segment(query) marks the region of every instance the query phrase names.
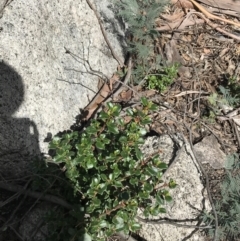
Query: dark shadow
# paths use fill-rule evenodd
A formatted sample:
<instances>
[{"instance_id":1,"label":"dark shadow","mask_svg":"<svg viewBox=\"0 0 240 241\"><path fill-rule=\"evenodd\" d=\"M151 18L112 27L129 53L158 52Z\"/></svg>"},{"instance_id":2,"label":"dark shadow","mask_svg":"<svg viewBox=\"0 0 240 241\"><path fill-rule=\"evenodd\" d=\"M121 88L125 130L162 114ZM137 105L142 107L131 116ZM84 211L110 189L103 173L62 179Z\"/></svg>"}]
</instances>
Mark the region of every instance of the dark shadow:
<instances>
[{"instance_id":1,"label":"dark shadow","mask_svg":"<svg viewBox=\"0 0 240 241\"><path fill-rule=\"evenodd\" d=\"M14 69L4 62L0 62L0 166L1 164L0 173L0 178L9 179L19 177L23 177L29 171L29 161L32 161L34 157L40 156L40 150L38 142L38 131L35 123L28 118L18 118L14 116L24 99L24 86L21 77Z\"/></svg>"}]
</instances>

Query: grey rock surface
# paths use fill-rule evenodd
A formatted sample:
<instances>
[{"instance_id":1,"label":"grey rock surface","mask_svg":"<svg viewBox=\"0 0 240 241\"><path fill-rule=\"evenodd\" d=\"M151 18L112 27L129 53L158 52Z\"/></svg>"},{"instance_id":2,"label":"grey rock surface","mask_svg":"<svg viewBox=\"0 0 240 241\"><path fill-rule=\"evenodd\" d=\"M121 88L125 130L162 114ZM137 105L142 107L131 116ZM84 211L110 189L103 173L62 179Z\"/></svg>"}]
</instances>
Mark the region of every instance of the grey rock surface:
<instances>
[{"instance_id":1,"label":"grey rock surface","mask_svg":"<svg viewBox=\"0 0 240 241\"><path fill-rule=\"evenodd\" d=\"M210 135L210 136L205 137L202 141L194 145L194 149L196 154L199 161L204 164L208 163L215 169L219 169L224 168L225 163L226 159L226 155L224 153L220 148L220 143L219 145L218 141L214 135Z\"/></svg>"},{"instance_id":2,"label":"grey rock surface","mask_svg":"<svg viewBox=\"0 0 240 241\"><path fill-rule=\"evenodd\" d=\"M179 144L183 146L178 150L175 148L176 144L167 134L159 137L149 137L143 147L142 147L145 154L149 155L160 149L160 156L162 160L170 165L169 171L164 176L163 180L169 182L171 177L179 185L170 191L173 198L173 200L170 204L166 206L167 213L156 217L150 217L150 219L168 218L172 220L179 221L178 223L190 225L197 225L197 221L189 221L197 218L203 209L203 203L205 204L208 210L210 210L210 206L208 200L204 201L205 195L203 196L202 192L204 189L200 179L200 174L196 163L189 154L191 151L189 145L184 146L179 138ZM193 228L177 227L176 226L164 223L160 224L151 224L142 222L142 228L140 231L140 235L148 241L157 241L161 240L168 241L180 241L185 240L196 241L204 241L205 237L203 233ZM141 214L139 210L139 217L145 218Z\"/></svg>"},{"instance_id":3,"label":"grey rock surface","mask_svg":"<svg viewBox=\"0 0 240 241\"><path fill-rule=\"evenodd\" d=\"M47 153L49 144L44 141L49 132L54 136L57 132L69 129L74 122L76 116L80 113L80 109L86 106L97 90L98 76L100 71L109 78L114 73L118 64L112 56L104 39L96 17L86 2L79 0L71 0L67 1L61 0L33 0L29 1L19 0L10 3L4 10L3 16L0 20L0 60L1 64L0 89L0 100L2 104L0 108L1 127L0 136L0 162L4 164L6 170L2 169L3 173L12 166L24 170L27 161L19 162L26 153L34 154ZM115 51L123 60L122 48L112 30L109 34L109 40L112 44ZM21 155L16 156L12 155L21 149ZM9 159L15 160L10 166ZM107 0L105 6L102 12L107 9ZM67 54L66 49L70 51L73 55ZM113 13L109 18L114 20ZM110 10L104 14L108 16ZM92 74L90 68L96 72Z\"/></svg>"}]
</instances>

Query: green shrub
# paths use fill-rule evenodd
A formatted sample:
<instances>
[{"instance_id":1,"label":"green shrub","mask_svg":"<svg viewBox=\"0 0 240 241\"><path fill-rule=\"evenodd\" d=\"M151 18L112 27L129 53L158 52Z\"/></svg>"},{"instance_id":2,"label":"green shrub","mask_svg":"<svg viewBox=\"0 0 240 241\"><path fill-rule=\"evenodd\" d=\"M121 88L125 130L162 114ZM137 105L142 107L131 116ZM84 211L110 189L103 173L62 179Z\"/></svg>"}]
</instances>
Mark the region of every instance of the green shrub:
<instances>
[{"instance_id":1,"label":"green shrub","mask_svg":"<svg viewBox=\"0 0 240 241\"><path fill-rule=\"evenodd\" d=\"M167 87L168 86L173 83L173 82L177 75L178 70L177 65L171 65L173 66L163 68L163 71L157 71L156 73L148 75L148 76L146 79L146 87L149 89L154 89L160 92L165 91Z\"/></svg>"},{"instance_id":2,"label":"green shrub","mask_svg":"<svg viewBox=\"0 0 240 241\"><path fill-rule=\"evenodd\" d=\"M168 166L160 160L157 153L149 157L145 158L139 147L144 141L143 137L146 133L145 125L150 124L152 119L148 116L151 111L157 109L155 105L143 97L141 109L127 109L127 116L121 117L121 106L108 103L106 108L100 112L98 118L91 121L90 125L81 133L76 131L63 135L61 138L57 137L51 142L50 147L55 153L53 157L54 162L58 163L65 171L66 176L72 184L75 194L80 203L75 203L75 208L70 213L69 217L62 215L51 227L53 231L53 239L59 238L58 233L59 227L67 229L68 233L64 233L64 240L104 240L108 237L117 232L122 231L126 233L140 229L140 225L135 219L138 208L142 209L145 216L153 215L157 215L165 212L164 205L166 201L171 201L172 199L166 187L173 188L177 185L171 180L167 185L163 184L161 179L163 172ZM166 188L157 188L161 184ZM78 239L81 235L83 239Z\"/></svg>"}]
</instances>

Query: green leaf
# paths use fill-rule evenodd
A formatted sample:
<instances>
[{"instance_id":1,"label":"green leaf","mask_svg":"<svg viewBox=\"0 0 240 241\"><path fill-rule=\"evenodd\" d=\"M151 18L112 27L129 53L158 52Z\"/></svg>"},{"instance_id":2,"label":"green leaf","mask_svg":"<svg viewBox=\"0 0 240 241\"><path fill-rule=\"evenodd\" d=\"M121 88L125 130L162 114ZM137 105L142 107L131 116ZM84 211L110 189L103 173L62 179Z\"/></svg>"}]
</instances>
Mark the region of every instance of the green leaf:
<instances>
[{"instance_id":1,"label":"green leaf","mask_svg":"<svg viewBox=\"0 0 240 241\"><path fill-rule=\"evenodd\" d=\"M128 159L129 155L129 151L128 151L124 149L123 151L122 149L121 155L124 159L124 161L127 161L129 158Z\"/></svg>"},{"instance_id":2,"label":"green leaf","mask_svg":"<svg viewBox=\"0 0 240 241\"><path fill-rule=\"evenodd\" d=\"M91 213L95 211L94 210L97 208L93 205L91 205L87 207L86 210L87 213Z\"/></svg>"},{"instance_id":3,"label":"green leaf","mask_svg":"<svg viewBox=\"0 0 240 241\"><path fill-rule=\"evenodd\" d=\"M146 169L147 174L151 176L156 176L160 170L154 166L150 165L148 165Z\"/></svg>"},{"instance_id":4,"label":"green leaf","mask_svg":"<svg viewBox=\"0 0 240 241\"><path fill-rule=\"evenodd\" d=\"M165 198L165 199L167 202L171 202L172 201L172 197L170 195L166 195Z\"/></svg>"},{"instance_id":5,"label":"green leaf","mask_svg":"<svg viewBox=\"0 0 240 241\"><path fill-rule=\"evenodd\" d=\"M149 207L148 207L144 209L143 214L145 217L149 217L150 213L149 212Z\"/></svg>"},{"instance_id":6,"label":"green leaf","mask_svg":"<svg viewBox=\"0 0 240 241\"><path fill-rule=\"evenodd\" d=\"M104 171L108 169L109 168L105 165L101 165L103 166L98 166L99 170Z\"/></svg>"},{"instance_id":7,"label":"green leaf","mask_svg":"<svg viewBox=\"0 0 240 241\"><path fill-rule=\"evenodd\" d=\"M66 155L58 155L54 157L53 160L54 162L58 163L62 163L66 161L65 156Z\"/></svg>"},{"instance_id":8,"label":"green leaf","mask_svg":"<svg viewBox=\"0 0 240 241\"><path fill-rule=\"evenodd\" d=\"M176 182L172 179L170 179L169 186L169 188L173 189L174 188L177 186Z\"/></svg>"},{"instance_id":9,"label":"green leaf","mask_svg":"<svg viewBox=\"0 0 240 241\"><path fill-rule=\"evenodd\" d=\"M117 121L117 122L120 126L124 126L125 124L124 120L122 119L124 118L119 118Z\"/></svg>"},{"instance_id":10,"label":"green leaf","mask_svg":"<svg viewBox=\"0 0 240 241\"><path fill-rule=\"evenodd\" d=\"M114 178L120 177L119 176L122 172L117 168L119 167L115 167L113 170L113 172Z\"/></svg>"},{"instance_id":11,"label":"green leaf","mask_svg":"<svg viewBox=\"0 0 240 241\"><path fill-rule=\"evenodd\" d=\"M138 223L133 221L133 222L130 226L131 231L134 232L135 232L141 229L141 225Z\"/></svg>"},{"instance_id":12,"label":"green leaf","mask_svg":"<svg viewBox=\"0 0 240 241\"><path fill-rule=\"evenodd\" d=\"M145 128L140 128L139 132L142 136L146 135L147 132Z\"/></svg>"},{"instance_id":13,"label":"green leaf","mask_svg":"<svg viewBox=\"0 0 240 241\"><path fill-rule=\"evenodd\" d=\"M98 224L95 224L95 225L91 223L90 226L89 233L94 234L95 234L99 232L99 228Z\"/></svg>"},{"instance_id":14,"label":"green leaf","mask_svg":"<svg viewBox=\"0 0 240 241\"><path fill-rule=\"evenodd\" d=\"M144 199L148 199L149 197L149 193L145 191L141 192L139 192L139 197L143 198Z\"/></svg>"},{"instance_id":15,"label":"green leaf","mask_svg":"<svg viewBox=\"0 0 240 241\"><path fill-rule=\"evenodd\" d=\"M113 104L111 102L107 102L107 105L109 109L112 109L113 108Z\"/></svg>"},{"instance_id":16,"label":"green leaf","mask_svg":"<svg viewBox=\"0 0 240 241\"><path fill-rule=\"evenodd\" d=\"M121 109L120 105L114 105L113 109L112 107L113 115L115 116L119 116L120 112L121 112Z\"/></svg>"},{"instance_id":17,"label":"green leaf","mask_svg":"<svg viewBox=\"0 0 240 241\"><path fill-rule=\"evenodd\" d=\"M144 172L144 174L140 173L142 174L140 177L140 181L145 182L147 178L147 176Z\"/></svg>"},{"instance_id":18,"label":"green leaf","mask_svg":"<svg viewBox=\"0 0 240 241\"><path fill-rule=\"evenodd\" d=\"M102 183L98 186L98 190L97 188L99 194L102 195L107 189L107 184L106 183Z\"/></svg>"},{"instance_id":19,"label":"green leaf","mask_svg":"<svg viewBox=\"0 0 240 241\"><path fill-rule=\"evenodd\" d=\"M119 188L123 187L123 185L121 181L118 180L114 181L115 182L111 185L118 187Z\"/></svg>"},{"instance_id":20,"label":"green leaf","mask_svg":"<svg viewBox=\"0 0 240 241\"><path fill-rule=\"evenodd\" d=\"M162 213L166 213L166 209L164 208L159 208L159 212Z\"/></svg>"},{"instance_id":21,"label":"green leaf","mask_svg":"<svg viewBox=\"0 0 240 241\"><path fill-rule=\"evenodd\" d=\"M114 155L110 155L112 156L107 156L105 159L106 161L111 162L116 160L116 156Z\"/></svg>"},{"instance_id":22,"label":"green leaf","mask_svg":"<svg viewBox=\"0 0 240 241\"><path fill-rule=\"evenodd\" d=\"M124 219L117 214L118 215L114 216L113 221L114 225L115 223L116 231L120 231L124 230L124 226L125 222L124 224Z\"/></svg>"},{"instance_id":23,"label":"green leaf","mask_svg":"<svg viewBox=\"0 0 240 241\"><path fill-rule=\"evenodd\" d=\"M134 175L138 176L141 175L141 171L139 169L135 169Z\"/></svg>"},{"instance_id":24,"label":"green leaf","mask_svg":"<svg viewBox=\"0 0 240 241\"><path fill-rule=\"evenodd\" d=\"M136 156L138 160L142 160L143 158L143 154L137 146L135 146L135 150Z\"/></svg>"},{"instance_id":25,"label":"green leaf","mask_svg":"<svg viewBox=\"0 0 240 241\"><path fill-rule=\"evenodd\" d=\"M141 100L141 102L143 106L147 106L148 105L148 101L146 97L142 97ZM154 77L153 75L152 77Z\"/></svg>"},{"instance_id":26,"label":"green leaf","mask_svg":"<svg viewBox=\"0 0 240 241\"><path fill-rule=\"evenodd\" d=\"M99 223L99 227L104 228L105 228L109 225L108 224L105 220L101 220Z\"/></svg>"},{"instance_id":27,"label":"green leaf","mask_svg":"<svg viewBox=\"0 0 240 241\"><path fill-rule=\"evenodd\" d=\"M87 160L86 161L87 169L91 169L95 166L97 161L96 162L96 158L89 157L85 159Z\"/></svg>"},{"instance_id":28,"label":"green leaf","mask_svg":"<svg viewBox=\"0 0 240 241\"><path fill-rule=\"evenodd\" d=\"M147 117L143 119L142 118L141 123L143 125L147 125L152 123L152 120L148 117Z\"/></svg>"},{"instance_id":29,"label":"green leaf","mask_svg":"<svg viewBox=\"0 0 240 241\"><path fill-rule=\"evenodd\" d=\"M113 180L113 174L111 174L113 173L109 174L109 180Z\"/></svg>"},{"instance_id":30,"label":"green leaf","mask_svg":"<svg viewBox=\"0 0 240 241\"><path fill-rule=\"evenodd\" d=\"M144 139L140 137L136 142L137 145L140 145L145 143Z\"/></svg>"},{"instance_id":31,"label":"green leaf","mask_svg":"<svg viewBox=\"0 0 240 241\"><path fill-rule=\"evenodd\" d=\"M123 218L118 215L117 215L113 217L113 223L118 224L123 224L124 222Z\"/></svg>"},{"instance_id":32,"label":"green leaf","mask_svg":"<svg viewBox=\"0 0 240 241\"><path fill-rule=\"evenodd\" d=\"M123 219L125 223L126 222L127 222L129 218L129 212L125 210L121 209L117 212L117 215Z\"/></svg>"},{"instance_id":33,"label":"green leaf","mask_svg":"<svg viewBox=\"0 0 240 241\"><path fill-rule=\"evenodd\" d=\"M84 155L80 155L75 158L74 159L74 160L76 164L80 164L84 162L85 160L85 156Z\"/></svg>"},{"instance_id":34,"label":"green leaf","mask_svg":"<svg viewBox=\"0 0 240 241\"><path fill-rule=\"evenodd\" d=\"M93 203L95 207L99 207L101 203L101 199L100 201L99 199L95 197L92 199L92 203Z\"/></svg>"},{"instance_id":35,"label":"green leaf","mask_svg":"<svg viewBox=\"0 0 240 241\"><path fill-rule=\"evenodd\" d=\"M153 185L147 182L146 183L145 182L143 186L144 190L145 191L149 193L153 191Z\"/></svg>"},{"instance_id":36,"label":"green leaf","mask_svg":"<svg viewBox=\"0 0 240 241\"><path fill-rule=\"evenodd\" d=\"M105 138L102 140L104 144L108 144L112 141L110 139L106 138Z\"/></svg>"},{"instance_id":37,"label":"green leaf","mask_svg":"<svg viewBox=\"0 0 240 241\"><path fill-rule=\"evenodd\" d=\"M139 182L137 178L132 178L129 180L130 184L134 186L138 184L138 182Z\"/></svg>"},{"instance_id":38,"label":"green leaf","mask_svg":"<svg viewBox=\"0 0 240 241\"><path fill-rule=\"evenodd\" d=\"M128 115L133 116L134 114L132 109L127 109L126 111Z\"/></svg>"},{"instance_id":39,"label":"green leaf","mask_svg":"<svg viewBox=\"0 0 240 241\"><path fill-rule=\"evenodd\" d=\"M107 126L108 126L108 130L112 133L114 134L118 134L119 132L117 125L114 123L108 123Z\"/></svg>"},{"instance_id":40,"label":"green leaf","mask_svg":"<svg viewBox=\"0 0 240 241\"><path fill-rule=\"evenodd\" d=\"M168 167L168 165L166 163L162 162L158 164L158 168L165 169L169 168Z\"/></svg>"},{"instance_id":41,"label":"green leaf","mask_svg":"<svg viewBox=\"0 0 240 241\"><path fill-rule=\"evenodd\" d=\"M104 142L103 144L101 141L102 140L97 140L96 145L97 148L101 150L104 150L105 148Z\"/></svg>"},{"instance_id":42,"label":"green leaf","mask_svg":"<svg viewBox=\"0 0 240 241\"><path fill-rule=\"evenodd\" d=\"M89 134L96 134L98 131L95 126L91 125L90 126L86 128L86 132Z\"/></svg>"},{"instance_id":43,"label":"green leaf","mask_svg":"<svg viewBox=\"0 0 240 241\"><path fill-rule=\"evenodd\" d=\"M126 136L121 136L119 139L120 142L126 143L128 139L127 138Z\"/></svg>"},{"instance_id":44,"label":"green leaf","mask_svg":"<svg viewBox=\"0 0 240 241\"><path fill-rule=\"evenodd\" d=\"M155 111L158 110L158 106L157 105L152 103L150 107L149 106L149 110Z\"/></svg>"},{"instance_id":45,"label":"green leaf","mask_svg":"<svg viewBox=\"0 0 240 241\"><path fill-rule=\"evenodd\" d=\"M163 200L161 192L158 192L156 196L156 200L159 205L163 205L164 203L164 198Z\"/></svg>"},{"instance_id":46,"label":"green leaf","mask_svg":"<svg viewBox=\"0 0 240 241\"><path fill-rule=\"evenodd\" d=\"M94 167L93 162L91 160L87 160L87 169L90 169Z\"/></svg>"},{"instance_id":47,"label":"green leaf","mask_svg":"<svg viewBox=\"0 0 240 241\"><path fill-rule=\"evenodd\" d=\"M136 161L132 159L129 161L129 169L131 170L129 170L133 176L135 171Z\"/></svg>"},{"instance_id":48,"label":"green leaf","mask_svg":"<svg viewBox=\"0 0 240 241\"><path fill-rule=\"evenodd\" d=\"M150 210L151 215L156 216L158 216L160 212L159 208L155 207L152 207Z\"/></svg>"},{"instance_id":49,"label":"green leaf","mask_svg":"<svg viewBox=\"0 0 240 241\"><path fill-rule=\"evenodd\" d=\"M49 149L55 149L59 146L61 139L60 137L54 137L53 139L49 144Z\"/></svg>"},{"instance_id":50,"label":"green leaf","mask_svg":"<svg viewBox=\"0 0 240 241\"><path fill-rule=\"evenodd\" d=\"M105 120L109 118L109 116L106 112L102 111L101 111L99 115L99 118L103 120Z\"/></svg>"},{"instance_id":51,"label":"green leaf","mask_svg":"<svg viewBox=\"0 0 240 241\"><path fill-rule=\"evenodd\" d=\"M79 176L79 172L74 168L70 168L72 169L67 169L67 171L65 173L66 177L70 179L70 180L75 179Z\"/></svg>"},{"instance_id":52,"label":"green leaf","mask_svg":"<svg viewBox=\"0 0 240 241\"><path fill-rule=\"evenodd\" d=\"M100 175L102 180L106 182L108 181L108 180L107 176L103 173L101 174Z\"/></svg>"},{"instance_id":53,"label":"green leaf","mask_svg":"<svg viewBox=\"0 0 240 241\"><path fill-rule=\"evenodd\" d=\"M93 187L98 185L100 181L100 180L99 176L96 176L92 178L92 181L90 186Z\"/></svg>"}]
</instances>

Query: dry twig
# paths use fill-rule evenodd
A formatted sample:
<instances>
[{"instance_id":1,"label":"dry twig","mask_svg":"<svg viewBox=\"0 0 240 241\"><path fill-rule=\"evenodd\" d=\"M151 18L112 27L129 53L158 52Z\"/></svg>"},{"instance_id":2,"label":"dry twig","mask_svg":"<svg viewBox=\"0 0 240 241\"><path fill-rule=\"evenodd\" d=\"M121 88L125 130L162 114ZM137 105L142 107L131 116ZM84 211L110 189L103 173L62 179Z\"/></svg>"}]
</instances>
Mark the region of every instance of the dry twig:
<instances>
[{"instance_id":1,"label":"dry twig","mask_svg":"<svg viewBox=\"0 0 240 241\"><path fill-rule=\"evenodd\" d=\"M94 12L96 16L98 21L104 38L111 52L113 57L116 59L120 66L122 68L124 65L123 61L121 61L121 59L117 55L113 49L108 39L104 28L102 24L101 19L96 9L92 3L91 4L90 0L86 0L89 6Z\"/></svg>"}]
</instances>

